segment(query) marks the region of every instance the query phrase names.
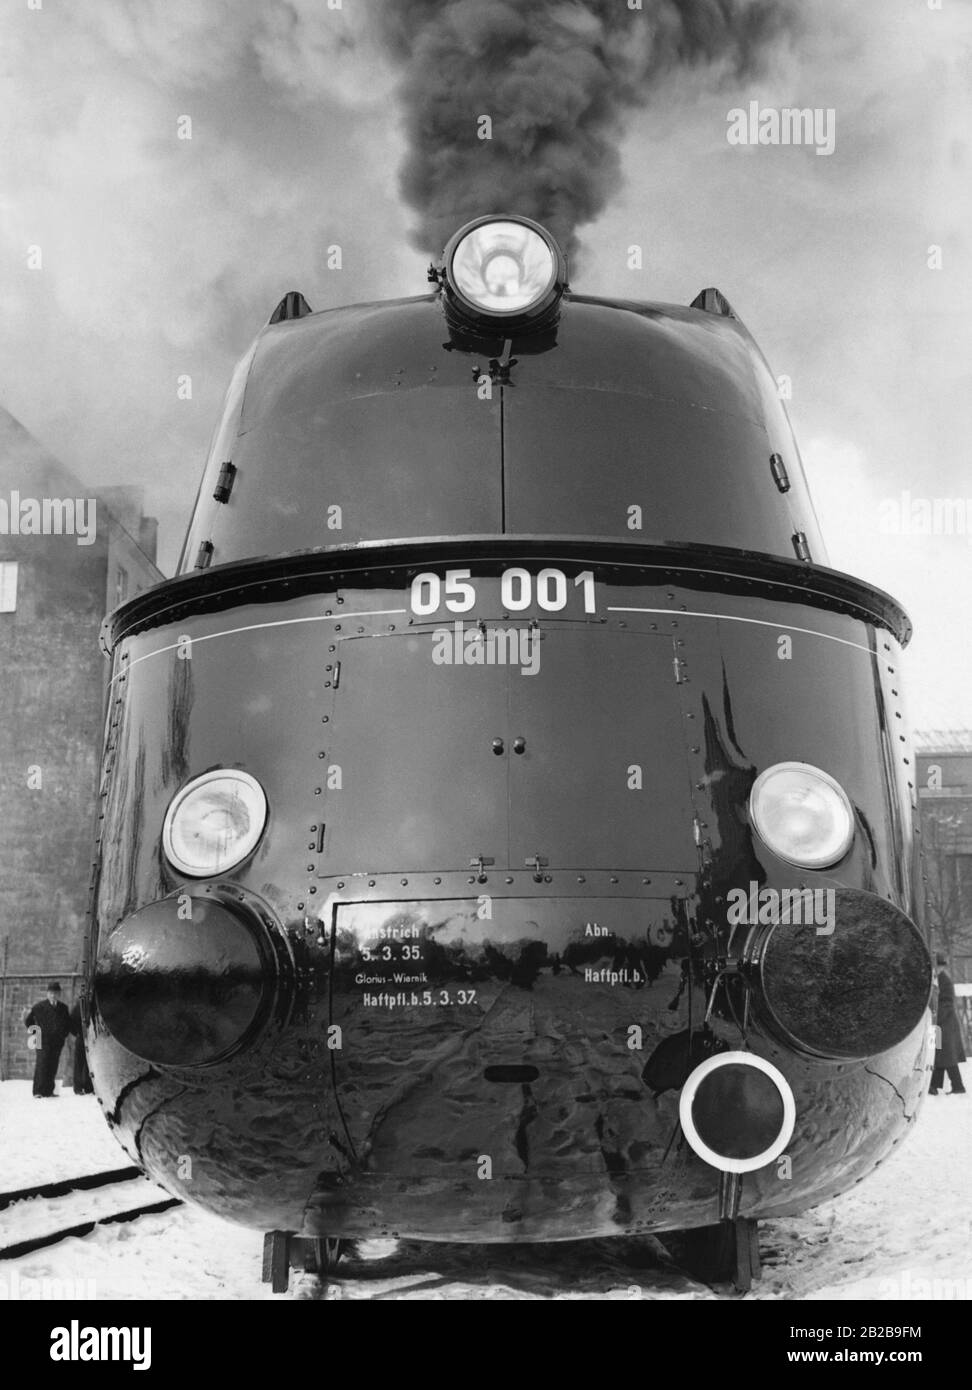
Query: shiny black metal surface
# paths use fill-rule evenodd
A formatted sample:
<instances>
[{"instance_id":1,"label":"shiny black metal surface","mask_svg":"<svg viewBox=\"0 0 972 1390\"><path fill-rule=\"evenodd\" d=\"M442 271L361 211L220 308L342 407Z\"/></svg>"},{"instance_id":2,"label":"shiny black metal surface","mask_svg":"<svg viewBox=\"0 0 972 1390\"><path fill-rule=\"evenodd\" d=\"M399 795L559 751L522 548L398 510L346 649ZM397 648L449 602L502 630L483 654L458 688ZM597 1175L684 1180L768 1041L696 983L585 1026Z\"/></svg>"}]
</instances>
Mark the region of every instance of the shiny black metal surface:
<instances>
[{"instance_id":1,"label":"shiny black metal surface","mask_svg":"<svg viewBox=\"0 0 972 1390\"><path fill-rule=\"evenodd\" d=\"M540 668L435 665L431 645L455 620L411 614L408 576L373 564L367 583L193 616L122 640L117 655L98 919L108 925L185 887L162 859L158 833L171 795L210 766L242 766L262 783L272 812L258 850L217 888L259 896L278 946L278 1009L248 1046L211 1068L147 1066L122 1047L96 1009L90 1039L96 1082L124 1142L172 1190L256 1226L344 1234L383 1230L493 1240L674 1228L717 1220L717 1176L677 1139L678 1090L698 1056L671 1051L710 1007L712 1045L739 1046L745 1001L740 979L719 979L725 957L744 970L742 931L730 951L725 898L731 886L858 885L914 915L908 750L898 742L897 647L889 633L845 614L730 592L632 583L623 568L593 564L597 612L528 610L504 617L495 565L472 566L477 618L534 635ZM783 1069L798 1099L793 1180L774 1180L775 1168L747 1177L744 1211L795 1211L866 1173L906 1128L923 1090L926 1031L920 1019L900 1044L850 1064L800 1054L761 1011L758 979L748 1009L746 1045ZM745 810L752 781L768 764L797 756L841 778L860 827L848 857L831 871L801 873L775 858L753 834ZM390 960L365 960L379 927L418 932L389 938ZM173 1154L195 1154L191 1186L174 1171ZM778 659L780 633L794 638L790 659ZM237 692L238 718L226 719L227 692ZM480 1158L489 1157L493 1180L476 1177ZM640 790L627 786L634 765L644 772Z\"/></svg>"},{"instance_id":2,"label":"shiny black metal surface","mask_svg":"<svg viewBox=\"0 0 972 1390\"><path fill-rule=\"evenodd\" d=\"M262 926L256 917L211 898L193 898L187 892L146 906L125 918L106 938L96 964L94 1004L114 1038L137 1057L162 1065L192 1065L214 1062L242 1044L251 1031L272 988L274 973L272 952L261 946Z\"/></svg>"},{"instance_id":3,"label":"shiny black metal surface","mask_svg":"<svg viewBox=\"0 0 972 1390\"><path fill-rule=\"evenodd\" d=\"M795 533L806 535L814 563L827 563L795 444L766 363L740 321L678 306L632 304L565 296L556 332L543 341L514 339L508 385L489 380L488 363L503 354L503 339L455 338L435 296L324 312L266 327L234 376L187 536L180 573L194 568L200 544L213 544L213 564L330 544L447 535L540 534L737 547L793 559ZM232 496L224 506L212 498L225 461L238 470ZM775 455L784 460L791 487L781 494L770 462Z\"/></svg>"},{"instance_id":4,"label":"shiny black metal surface","mask_svg":"<svg viewBox=\"0 0 972 1390\"><path fill-rule=\"evenodd\" d=\"M109 656L122 638L196 613L238 607L242 602L264 603L348 584L369 590L401 579L406 585L417 571L446 569L474 562L482 573L497 575L514 563L558 564L574 573L585 568L593 554L589 538L560 536L556 541L534 536L458 537L327 547L253 561L242 561L190 572L135 596L107 617L102 628L102 645ZM911 638L911 624L903 608L887 593L842 572L751 551L687 544L666 546L618 541L597 543L596 559L633 583L670 584L689 580L695 590L811 603L816 608L845 613L885 627L903 647Z\"/></svg>"},{"instance_id":5,"label":"shiny black metal surface","mask_svg":"<svg viewBox=\"0 0 972 1390\"><path fill-rule=\"evenodd\" d=\"M712 1073L702 1081L693 1103L693 1119L700 1137L714 1152L738 1159L747 1159L763 1153L769 1148L779 1133L783 1122L783 1102L779 1091L769 1077L752 1067L730 1064ZM745 1116L745 1127L739 1125L739 1115Z\"/></svg>"},{"instance_id":6,"label":"shiny black metal surface","mask_svg":"<svg viewBox=\"0 0 972 1390\"><path fill-rule=\"evenodd\" d=\"M767 366L738 319L696 308L600 301L566 294L542 330L516 338L447 317L437 296L284 318L267 327L237 369L198 496L178 577L119 608L102 632L113 662L89 959L88 1048L97 1094L122 1145L170 1192L265 1231L497 1241L555 1239L710 1225L724 1216L719 1171L694 1153L680 1130L679 1097L693 1069L724 1051L741 1051L775 1065L797 1106L787 1157L742 1179L740 1218L797 1212L864 1178L908 1131L925 1089L931 968L920 932L914 776L901 707L900 655L911 625L893 598L827 568L795 445ZM186 883L166 860L160 835L168 806L191 780L215 768L240 768L261 784L269 813L256 847L224 873ZM855 838L828 870L799 869L774 854L750 822L749 795L759 774L779 762L809 763L840 782L852 808ZM731 1064L696 1093L700 1126L723 1154L759 1155L779 1115L778 1095ZM837 903L832 932L730 916L738 892L751 899L800 889Z\"/></svg>"}]
</instances>

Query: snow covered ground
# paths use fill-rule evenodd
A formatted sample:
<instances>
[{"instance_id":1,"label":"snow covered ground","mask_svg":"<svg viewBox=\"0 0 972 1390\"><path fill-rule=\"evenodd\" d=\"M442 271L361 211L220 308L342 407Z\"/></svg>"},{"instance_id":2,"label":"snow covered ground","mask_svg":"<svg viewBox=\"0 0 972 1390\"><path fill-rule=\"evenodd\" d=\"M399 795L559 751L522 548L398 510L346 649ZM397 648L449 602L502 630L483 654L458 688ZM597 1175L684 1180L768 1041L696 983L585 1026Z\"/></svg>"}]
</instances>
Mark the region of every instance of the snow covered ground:
<instances>
[{"instance_id":1,"label":"snow covered ground","mask_svg":"<svg viewBox=\"0 0 972 1390\"><path fill-rule=\"evenodd\" d=\"M94 1096L76 1096L70 1088L60 1089L56 1099L33 1099L30 1081L13 1080L0 1084L0 1193L85 1174L130 1166L132 1162L111 1133Z\"/></svg>"},{"instance_id":2,"label":"snow covered ground","mask_svg":"<svg viewBox=\"0 0 972 1390\"><path fill-rule=\"evenodd\" d=\"M768 1222L760 1229L765 1274L746 1300L912 1300L968 1298L972 1292L972 1098L941 1096L927 1099L912 1134L874 1175L844 1196L798 1218ZM712 1290L673 1268L654 1241L616 1240L547 1246L473 1247L373 1241L362 1247L360 1257L332 1287L329 1296L350 1299L520 1300L541 1299L738 1299L730 1289ZM130 1224L96 1228L91 1234L0 1264L0 1280L8 1297L64 1296L103 1299L272 1299L260 1281L262 1236L183 1206ZM95 1099L66 1093L57 1101L33 1101L29 1081L0 1084L0 1191L127 1164L127 1157L111 1137ZM139 1201L162 1195L145 1183L126 1184ZM1 1235L9 1212L0 1212Z\"/></svg>"}]
</instances>

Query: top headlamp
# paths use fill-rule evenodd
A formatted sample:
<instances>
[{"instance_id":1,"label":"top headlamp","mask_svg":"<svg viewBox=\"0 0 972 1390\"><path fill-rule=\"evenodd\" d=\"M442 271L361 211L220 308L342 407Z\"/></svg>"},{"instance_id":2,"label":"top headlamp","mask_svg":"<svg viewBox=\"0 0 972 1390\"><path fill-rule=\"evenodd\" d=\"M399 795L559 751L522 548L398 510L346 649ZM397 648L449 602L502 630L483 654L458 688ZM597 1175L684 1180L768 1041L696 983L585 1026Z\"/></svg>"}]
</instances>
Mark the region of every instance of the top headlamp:
<instances>
[{"instance_id":1,"label":"top headlamp","mask_svg":"<svg viewBox=\"0 0 972 1390\"><path fill-rule=\"evenodd\" d=\"M442 261L448 301L462 316L475 322L508 324L521 320L526 323L544 316L560 299L566 284L566 261L555 241L539 224L520 217L484 217L466 225L448 243Z\"/></svg>"}]
</instances>

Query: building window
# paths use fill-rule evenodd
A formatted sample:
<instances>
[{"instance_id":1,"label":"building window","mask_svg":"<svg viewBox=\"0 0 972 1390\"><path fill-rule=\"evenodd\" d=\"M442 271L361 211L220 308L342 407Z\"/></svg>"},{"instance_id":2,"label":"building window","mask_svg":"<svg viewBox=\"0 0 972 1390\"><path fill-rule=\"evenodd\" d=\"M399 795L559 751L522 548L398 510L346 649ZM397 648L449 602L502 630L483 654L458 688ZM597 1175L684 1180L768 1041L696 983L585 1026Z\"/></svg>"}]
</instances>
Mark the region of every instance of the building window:
<instances>
[{"instance_id":1,"label":"building window","mask_svg":"<svg viewBox=\"0 0 972 1390\"><path fill-rule=\"evenodd\" d=\"M0 562L0 612L16 612L18 571L18 562Z\"/></svg>"},{"instance_id":2,"label":"building window","mask_svg":"<svg viewBox=\"0 0 972 1390\"><path fill-rule=\"evenodd\" d=\"M116 576L116 580L114 606L116 607L125 602L128 594L128 573L123 568L119 567Z\"/></svg>"}]
</instances>

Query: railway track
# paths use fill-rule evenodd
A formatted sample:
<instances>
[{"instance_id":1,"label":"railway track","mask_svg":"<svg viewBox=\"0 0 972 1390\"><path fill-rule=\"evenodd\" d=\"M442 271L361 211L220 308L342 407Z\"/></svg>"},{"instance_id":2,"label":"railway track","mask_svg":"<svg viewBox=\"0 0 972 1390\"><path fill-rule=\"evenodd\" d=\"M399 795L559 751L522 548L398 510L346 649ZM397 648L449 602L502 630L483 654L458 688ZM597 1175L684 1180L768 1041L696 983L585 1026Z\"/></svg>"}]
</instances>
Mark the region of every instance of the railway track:
<instances>
[{"instance_id":1,"label":"railway track","mask_svg":"<svg viewBox=\"0 0 972 1390\"><path fill-rule=\"evenodd\" d=\"M99 1226L133 1221L145 1215L161 1212L182 1204L170 1196L155 1197L161 1190L149 1181L138 1167L131 1166L67 1178L0 1194L0 1260L17 1258L72 1237L83 1237ZM126 1191L126 1185L137 1183L139 1187ZM139 1201L139 1196L153 1199Z\"/></svg>"}]
</instances>

